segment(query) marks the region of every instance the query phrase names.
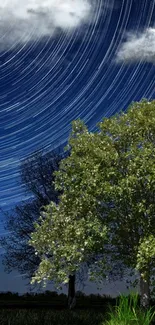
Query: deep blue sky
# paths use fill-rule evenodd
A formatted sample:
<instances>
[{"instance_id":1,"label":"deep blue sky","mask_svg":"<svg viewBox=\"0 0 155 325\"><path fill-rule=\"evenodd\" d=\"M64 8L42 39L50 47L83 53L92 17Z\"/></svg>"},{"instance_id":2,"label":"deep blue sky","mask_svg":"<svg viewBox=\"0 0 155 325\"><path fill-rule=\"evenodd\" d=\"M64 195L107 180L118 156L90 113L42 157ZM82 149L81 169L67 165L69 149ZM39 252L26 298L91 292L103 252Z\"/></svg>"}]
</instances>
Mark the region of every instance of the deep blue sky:
<instances>
[{"instance_id":1,"label":"deep blue sky","mask_svg":"<svg viewBox=\"0 0 155 325\"><path fill-rule=\"evenodd\" d=\"M131 102L146 98L151 99L155 98L155 0L95 0L91 1L79 0L45 0L43 8L41 0L31 1L21 0L5 1L0 0L0 13L1 17L0 28L0 206L6 210L8 210L22 199L26 199L23 189L19 185L19 162L33 151L41 147L50 150L66 143L71 126L71 121L80 117L86 122L90 130L93 130L102 117L111 115L121 110L125 110ZM17 291L23 291L24 287L19 278L15 274L6 275L0 265L1 279L3 285L2 290L8 290L6 282L10 282L9 289L15 291L15 282ZM3 224L0 229L4 233Z\"/></svg>"}]
</instances>

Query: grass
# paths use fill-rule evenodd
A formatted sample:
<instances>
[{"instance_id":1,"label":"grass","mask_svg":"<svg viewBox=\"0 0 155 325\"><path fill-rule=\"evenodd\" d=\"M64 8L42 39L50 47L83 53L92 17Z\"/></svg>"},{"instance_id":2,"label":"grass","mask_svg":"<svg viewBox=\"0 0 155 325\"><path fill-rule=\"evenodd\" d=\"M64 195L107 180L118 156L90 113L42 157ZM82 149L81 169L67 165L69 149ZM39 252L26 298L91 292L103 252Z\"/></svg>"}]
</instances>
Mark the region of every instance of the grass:
<instances>
[{"instance_id":1,"label":"grass","mask_svg":"<svg viewBox=\"0 0 155 325\"><path fill-rule=\"evenodd\" d=\"M112 309L110 305L109 309L110 307L110 311L108 314L110 320L106 321L105 325L150 325L154 318L155 312L153 312L151 307L147 310L146 311L141 309L138 305L138 294L132 293L129 297L127 296L121 295L119 299L119 303Z\"/></svg>"},{"instance_id":2,"label":"grass","mask_svg":"<svg viewBox=\"0 0 155 325\"><path fill-rule=\"evenodd\" d=\"M4 310L0 311L0 325L102 325L103 323L104 317L103 313L99 312L96 312L88 310L77 310L73 311L63 310L59 311L45 310L39 310L41 311L35 310Z\"/></svg>"},{"instance_id":3,"label":"grass","mask_svg":"<svg viewBox=\"0 0 155 325\"><path fill-rule=\"evenodd\" d=\"M138 294L130 294L129 297L122 295L117 300L116 307L109 306L109 312L103 308L103 311L91 310L88 309L82 310L75 309L75 310L44 310L35 310L14 309L16 310L8 309L0 309L0 325L64 325L148 325L152 324L152 320L154 319L155 312L153 312L151 308L146 311L142 310L138 305Z\"/></svg>"}]
</instances>

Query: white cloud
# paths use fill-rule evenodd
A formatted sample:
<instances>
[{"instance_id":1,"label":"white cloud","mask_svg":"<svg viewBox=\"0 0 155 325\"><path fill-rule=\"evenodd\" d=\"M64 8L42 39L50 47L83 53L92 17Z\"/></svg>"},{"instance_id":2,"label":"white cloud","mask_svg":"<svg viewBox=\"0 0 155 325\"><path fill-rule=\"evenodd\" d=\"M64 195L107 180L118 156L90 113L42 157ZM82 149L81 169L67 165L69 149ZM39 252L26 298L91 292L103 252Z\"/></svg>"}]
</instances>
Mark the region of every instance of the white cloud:
<instances>
[{"instance_id":1,"label":"white cloud","mask_svg":"<svg viewBox=\"0 0 155 325\"><path fill-rule=\"evenodd\" d=\"M52 36L57 28L61 28L63 30L72 30L77 27L84 23L88 23L91 21L93 12L92 4L89 2L92 0L0 0L0 49L5 49L11 46L15 46L18 44L24 44L30 40L35 40L38 38L46 36Z\"/></svg>"},{"instance_id":2,"label":"white cloud","mask_svg":"<svg viewBox=\"0 0 155 325\"><path fill-rule=\"evenodd\" d=\"M119 63L123 62L128 63L143 61L146 62L155 63L155 28L148 28L143 32L136 35L135 33L128 33L126 42L123 43L118 51L116 58L116 62Z\"/></svg>"}]
</instances>

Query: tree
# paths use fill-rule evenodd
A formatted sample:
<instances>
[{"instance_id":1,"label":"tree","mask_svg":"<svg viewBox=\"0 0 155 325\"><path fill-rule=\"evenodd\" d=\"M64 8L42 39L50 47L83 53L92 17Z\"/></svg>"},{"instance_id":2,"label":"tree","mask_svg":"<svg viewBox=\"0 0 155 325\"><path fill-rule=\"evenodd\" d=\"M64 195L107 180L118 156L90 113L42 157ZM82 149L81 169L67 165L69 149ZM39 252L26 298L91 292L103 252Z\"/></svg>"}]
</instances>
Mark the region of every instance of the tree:
<instances>
[{"instance_id":1,"label":"tree","mask_svg":"<svg viewBox=\"0 0 155 325\"><path fill-rule=\"evenodd\" d=\"M137 269L140 275L140 287L141 305L145 307L149 305L150 294L151 276L154 276L155 259L155 236L155 174L155 101L149 102L145 100L139 103L135 103L128 109L127 114L122 114L109 119L105 119L100 125L100 133L101 141L107 138L107 142L109 147L108 151L111 155L112 159L108 159L110 163L106 178L107 186L103 181L103 193L104 199L107 203L105 210L108 214L107 218L108 224L112 221L110 230L115 225L114 233L111 243L117 247L117 253L127 266ZM112 209L108 209L108 202L112 203Z\"/></svg>"},{"instance_id":2,"label":"tree","mask_svg":"<svg viewBox=\"0 0 155 325\"><path fill-rule=\"evenodd\" d=\"M35 224L35 231L31 236L30 244L36 249L41 259L40 265L33 280L48 279L56 277L58 281L67 281L67 274L79 268L81 263L92 257L93 263L95 257L97 265L103 266L102 271L107 269L108 256L111 256L112 260L116 262L121 260L125 266L138 270L140 278L140 285L141 305L145 307L149 306L150 286L154 274L155 230L155 154L155 101L150 102L144 101L132 104L126 113L122 113L108 119L104 119L99 125L99 132L91 133L81 120L73 122L71 135L69 140L70 156L61 162L59 170L56 174L56 189L62 191L59 204L50 203L47 207L44 221L40 218L40 225ZM55 250L56 254L52 260L48 257L49 250ZM50 238L46 232L50 228ZM61 239L59 230L63 234Z\"/></svg>"},{"instance_id":3,"label":"tree","mask_svg":"<svg viewBox=\"0 0 155 325\"><path fill-rule=\"evenodd\" d=\"M58 170L60 162L63 158L69 154L69 152L65 153L64 152L58 153L54 152L54 151L47 153L44 156L43 151L36 151L34 155L32 155L21 164L21 175L22 183L25 184L28 192L31 191L37 198L39 205L37 211L37 218L39 217L41 208L45 205L49 203L51 200L58 203L59 197L60 192L55 190L54 185L54 171ZM75 302L75 276L69 275L68 298L68 305L71 307ZM38 256L35 255L38 262L35 266L35 269L41 259L38 260ZM34 227L33 224L35 217L31 223L31 227ZM28 212L31 214L31 211ZM34 269L33 272L34 274Z\"/></svg>"},{"instance_id":4,"label":"tree","mask_svg":"<svg viewBox=\"0 0 155 325\"><path fill-rule=\"evenodd\" d=\"M95 201L91 201L92 210L89 213L88 197L83 197L83 202L84 210L80 211L80 208L78 199L81 194L76 192L72 192L72 181L74 185L77 179L74 179L73 164L77 162L71 160L70 168L65 175L66 171L65 165L67 161L66 158L64 164L61 165L61 169L64 177L62 180L63 185L55 189L62 192L60 198L59 205L52 202L44 208L44 211L42 215L39 219L40 223L35 223L35 232L31 235L32 239L30 243L39 255L41 262L34 278L34 281L40 282L44 280L46 285L46 280L52 279L55 283L59 284L68 282L68 277L71 273L73 276L75 272L79 270L82 264L88 261L90 265L93 260L97 261L103 250L102 248L106 235L106 228L101 221L95 217L96 210ZM82 124L81 129L82 136L85 134L85 129ZM74 209L70 209L73 201L74 196ZM69 197L67 192L63 190L69 189ZM77 171L80 178L80 169ZM75 201L77 198L77 204L75 207ZM68 174L70 183L67 183L68 179Z\"/></svg>"},{"instance_id":5,"label":"tree","mask_svg":"<svg viewBox=\"0 0 155 325\"><path fill-rule=\"evenodd\" d=\"M78 271L83 263L87 264L92 280L94 280L93 274L97 270L102 279L104 274L98 271L104 263L105 276L107 270L111 264L110 256L106 257L107 251L107 246L104 250L104 245L106 241L106 227L103 223L103 220L97 218L98 214L96 202L94 199L93 191L91 187L89 192L85 191L88 180L93 180L93 176L90 175L88 165L93 167L94 163L88 154L89 149L92 145L91 140L88 136L87 128L79 120L79 123L73 125L73 131L69 143L71 151L71 155L60 164L60 169L56 176L57 185L57 190L62 191L59 204L50 203L46 208L44 212L44 218L40 217L40 224L35 223L35 232L31 235L32 239L30 243L35 249L41 259L40 265L33 280L39 282L44 280L46 286L46 281L52 279L58 284L68 282L68 275ZM78 150L77 138L80 135L85 138L83 152L76 155L75 151ZM119 265L118 261L115 269L118 273L118 265L121 266L121 260ZM115 272L111 272L113 278L116 274ZM51 259L51 252L55 252ZM84 155L85 160L81 161ZM81 187L81 180L84 183ZM110 262L108 264L108 257Z\"/></svg>"},{"instance_id":6,"label":"tree","mask_svg":"<svg viewBox=\"0 0 155 325\"><path fill-rule=\"evenodd\" d=\"M155 150L154 146L155 142L155 101L151 102L144 100L140 103L134 103L128 110L126 114L122 113L109 119L105 119L99 125L100 131L97 137L96 148L92 149L90 156L93 157L94 165L98 172L94 173L93 178L92 186L96 202L101 198L101 214L106 222L109 230L110 247L114 247L114 258L120 258L126 266L138 269L140 276L140 284L141 304L145 307L149 306L150 290L150 285L154 275L155 259L154 241L155 229L154 225L155 221L154 217L155 207L155 154ZM98 186L93 188L93 183L99 184Z\"/></svg>"},{"instance_id":7,"label":"tree","mask_svg":"<svg viewBox=\"0 0 155 325\"><path fill-rule=\"evenodd\" d=\"M1 246L5 249L5 253L3 257L3 263L7 272L10 272L15 269L22 274L24 278L28 280L28 285L31 278L35 272L40 262L40 258L36 255L33 247L28 245L28 240L30 240L30 235L34 230L34 222L38 220L41 211L44 205L48 204L51 200L57 203L60 192L54 189L54 171L58 170L59 165L61 160L69 154L69 152L56 152L54 151L46 153L42 150L38 150L33 153L22 161L20 166L21 184L24 186L26 194L31 195L31 198L15 206L10 213L4 213L6 218L5 225L5 229L9 232L9 236L3 236L0 240ZM75 304L75 283L84 280L84 270L82 270L76 275L69 275L68 292L68 305L71 309ZM86 271L86 266L83 267Z\"/></svg>"}]
</instances>

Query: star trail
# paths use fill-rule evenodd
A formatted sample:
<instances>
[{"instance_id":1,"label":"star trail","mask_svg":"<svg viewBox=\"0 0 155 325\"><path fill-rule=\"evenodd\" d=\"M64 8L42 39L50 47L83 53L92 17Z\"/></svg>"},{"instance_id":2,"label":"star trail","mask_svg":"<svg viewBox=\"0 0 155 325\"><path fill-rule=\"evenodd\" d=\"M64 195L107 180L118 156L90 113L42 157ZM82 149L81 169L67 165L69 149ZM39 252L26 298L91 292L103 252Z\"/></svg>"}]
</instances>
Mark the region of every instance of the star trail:
<instances>
[{"instance_id":1,"label":"star trail","mask_svg":"<svg viewBox=\"0 0 155 325\"><path fill-rule=\"evenodd\" d=\"M125 110L132 101L139 100L144 97L150 99L154 98L155 92L155 1L147 0L66 0L62 1L50 0L43 1L39 0L0 0L0 140L0 206L6 208L19 202L26 197L22 188L19 184L19 169L20 161L29 155L33 151L42 147L48 150L65 145L71 128L71 121L80 118L86 122L90 130L94 130L96 124L105 116L110 116L122 109Z\"/></svg>"}]
</instances>

